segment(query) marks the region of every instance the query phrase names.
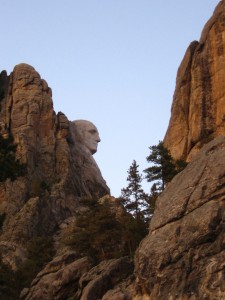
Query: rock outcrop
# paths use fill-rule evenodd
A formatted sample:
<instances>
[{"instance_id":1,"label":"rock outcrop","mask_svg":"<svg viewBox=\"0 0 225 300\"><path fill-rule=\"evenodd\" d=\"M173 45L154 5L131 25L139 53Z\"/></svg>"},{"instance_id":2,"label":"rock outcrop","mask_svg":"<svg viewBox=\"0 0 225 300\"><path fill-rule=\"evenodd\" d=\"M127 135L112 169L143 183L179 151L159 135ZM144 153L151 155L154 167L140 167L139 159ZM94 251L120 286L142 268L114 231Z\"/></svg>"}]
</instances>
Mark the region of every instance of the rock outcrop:
<instances>
[{"instance_id":1,"label":"rock outcrop","mask_svg":"<svg viewBox=\"0 0 225 300\"><path fill-rule=\"evenodd\" d=\"M113 259L101 262L99 265L93 267L93 264L88 257L77 259L76 254L71 252L59 257L58 257L48 264L37 276L33 281L30 289L24 289L21 294L21 298L27 300L53 299L58 300L71 298L72 299L90 300L104 299L113 299L111 298L107 298L107 292L116 286L122 280L132 273L133 267L128 258Z\"/></svg>"},{"instance_id":2,"label":"rock outcrop","mask_svg":"<svg viewBox=\"0 0 225 300\"><path fill-rule=\"evenodd\" d=\"M37 276L33 281L30 289L26 288L21 293L21 298L26 300L30 299L34 300L45 299L68 299L72 295L78 290L80 277L88 272L91 267L91 263L88 257L85 257L78 259L76 253L70 252L69 253L59 256L49 263Z\"/></svg>"},{"instance_id":3,"label":"rock outcrop","mask_svg":"<svg viewBox=\"0 0 225 300\"><path fill-rule=\"evenodd\" d=\"M133 300L162 300L166 299L177 300L197 300L210 299L221 300L225 298L225 187L225 84L223 79L225 75L225 1L221 0L216 8L212 17L207 23L204 28L199 42L195 41L191 43L178 70L177 79L169 126L164 139L164 145L168 148L175 159L182 159L189 162L188 166L169 183L164 191L157 199L155 212L150 224L149 234L141 243L136 253L135 262L135 279Z\"/></svg>"},{"instance_id":4,"label":"rock outcrop","mask_svg":"<svg viewBox=\"0 0 225 300\"><path fill-rule=\"evenodd\" d=\"M212 17L207 23L204 28L199 42L195 41L190 44L178 70L175 90L171 113L171 117L168 129L164 139L164 145L168 148L175 159L182 159L190 161L203 145L218 136L225 134L225 81L224 83L225 70L225 0L219 2Z\"/></svg>"},{"instance_id":5,"label":"rock outcrop","mask_svg":"<svg viewBox=\"0 0 225 300\"><path fill-rule=\"evenodd\" d=\"M12 249L16 249L15 245L24 246L34 236L45 236L52 235L65 220L75 215L79 207L79 202L82 197L102 197L110 192L92 155L82 148L75 125L61 112L56 115L53 109L52 93L45 80L41 78L34 68L26 64L18 64L8 77L4 70L0 76L0 134L4 137L12 135L17 146L17 159L26 165L26 175L13 181L9 179L4 182L0 182L0 215L4 215L5 219L1 231L0 244L2 249L3 261L10 263L14 269L23 257L19 257L17 251L13 254Z\"/></svg>"},{"instance_id":6,"label":"rock outcrop","mask_svg":"<svg viewBox=\"0 0 225 300\"><path fill-rule=\"evenodd\" d=\"M142 242L136 254L136 299L140 300L155 299L159 300L170 299L178 299L182 300L189 299L195 300L206 299L225 299L225 293L225 201L225 137L218 137L203 148L191 163L187 166L185 170L176 176L157 200L155 213L150 225L150 233Z\"/></svg>"}]
</instances>

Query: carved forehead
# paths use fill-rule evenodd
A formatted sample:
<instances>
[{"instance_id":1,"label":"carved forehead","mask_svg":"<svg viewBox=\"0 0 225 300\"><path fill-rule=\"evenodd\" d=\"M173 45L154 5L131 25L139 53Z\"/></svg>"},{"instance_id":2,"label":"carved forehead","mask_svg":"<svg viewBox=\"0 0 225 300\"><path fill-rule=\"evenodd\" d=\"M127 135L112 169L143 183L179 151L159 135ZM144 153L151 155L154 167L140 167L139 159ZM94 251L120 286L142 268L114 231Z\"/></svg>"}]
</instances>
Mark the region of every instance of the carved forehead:
<instances>
[{"instance_id":1,"label":"carved forehead","mask_svg":"<svg viewBox=\"0 0 225 300\"><path fill-rule=\"evenodd\" d=\"M95 130L97 133L98 131L95 125L89 121L85 120L75 120L77 121L73 121L74 125L78 128L77 129L83 132L93 130Z\"/></svg>"}]
</instances>

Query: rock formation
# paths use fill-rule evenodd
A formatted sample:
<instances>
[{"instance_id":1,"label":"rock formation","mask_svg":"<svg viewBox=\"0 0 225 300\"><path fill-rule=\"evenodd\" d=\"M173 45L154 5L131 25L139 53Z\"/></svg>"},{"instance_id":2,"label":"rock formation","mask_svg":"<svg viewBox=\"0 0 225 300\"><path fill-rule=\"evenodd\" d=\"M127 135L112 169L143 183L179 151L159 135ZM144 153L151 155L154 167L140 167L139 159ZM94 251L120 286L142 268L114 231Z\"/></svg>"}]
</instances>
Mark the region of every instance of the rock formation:
<instances>
[{"instance_id":1,"label":"rock formation","mask_svg":"<svg viewBox=\"0 0 225 300\"><path fill-rule=\"evenodd\" d=\"M132 273L133 265L128 258L122 258L103 261L99 265L93 264L92 258L84 257L72 250L62 242L72 231L78 215L85 214L87 208L82 201L89 198L97 198L102 203L109 202L110 212L119 218L124 214L124 209L111 196L103 197L110 192L93 157L97 149L97 144L100 140L97 128L88 121L81 120L70 122L62 112L56 114L53 109L52 95L51 90L34 68L26 64L18 64L9 76L4 70L0 76L0 135L6 138L11 135L17 145L16 154L17 159L26 166L26 174L13 180L9 179L0 183L0 215L1 219L0 230L0 261L15 271L29 261L29 255L28 246L30 242L41 237L52 240L55 253L55 257L39 272L29 288L25 288L21 293L21 299L63 299L74 295L78 299L93 299L97 297L104 297L109 300L110 290ZM131 283L128 279L126 287ZM1 283L0 285L0 298L1 294Z\"/></svg>"},{"instance_id":2,"label":"rock formation","mask_svg":"<svg viewBox=\"0 0 225 300\"><path fill-rule=\"evenodd\" d=\"M58 300L67 299L71 294L75 297L73 299L89 300L100 299L111 300L114 298L108 298L107 292L113 288L118 283L125 278L132 272L133 268L128 259L126 258L113 259L101 262L98 266L93 266L93 264L88 257L78 259L75 253L70 252L62 256L58 257L47 265L38 275L32 283L32 287L29 289L23 289L21 296L24 300L54 299ZM114 300L120 300L117 296Z\"/></svg>"},{"instance_id":3,"label":"rock formation","mask_svg":"<svg viewBox=\"0 0 225 300\"><path fill-rule=\"evenodd\" d=\"M170 123L164 141L164 145L168 148L175 159L184 159L190 161L193 156L198 152L202 145L208 142L217 136L225 133L225 83L223 79L225 75L225 33L225 2L221 0L214 12L213 16L207 23L204 28L199 42L195 41L191 43L186 52L177 73L176 85L172 107Z\"/></svg>"},{"instance_id":4,"label":"rock formation","mask_svg":"<svg viewBox=\"0 0 225 300\"><path fill-rule=\"evenodd\" d=\"M22 257L22 248L18 255L18 246L23 247L33 236L40 235L47 236L54 233L56 229L68 218L74 215L79 208L79 200L83 197L99 197L109 194L109 190L90 152L85 151L79 139L75 124L69 121L64 114L60 112L56 115L53 109L52 94L47 84L31 66L19 63L8 77L4 70L0 77L0 92L1 96L0 105L0 134L4 136L12 135L17 146L17 158L26 165L27 175L13 181L9 179L4 182L0 183L0 214L5 216L0 242L3 254L3 260L10 264L14 269Z\"/></svg>"},{"instance_id":5,"label":"rock formation","mask_svg":"<svg viewBox=\"0 0 225 300\"><path fill-rule=\"evenodd\" d=\"M199 42L195 41L191 43L178 70L177 79L169 126L163 144L168 148L175 159L182 159L190 161L187 167L170 182L164 191L157 199L155 212L150 224L149 234L141 243L136 253L135 264L135 291L132 299L139 300L156 300L173 299L182 300L225 299L225 223L225 207L224 203L225 195L225 117L225 85L223 79L225 75L225 1L223 0L218 5L212 17L207 23L204 28Z\"/></svg>"},{"instance_id":6,"label":"rock formation","mask_svg":"<svg viewBox=\"0 0 225 300\"><path fill-rule=\"evenodd\" d=\"M112 196L104 196L110 193L92 156L100 139L96 128L85 121L78 122L94 134L93 143L82 144L83 134L77 123L69 121L63 113L54 114L51 91L47 84L31 66L24 64L17 65L9 77L4 70L0 75L0 134L5 137L12 134L18 146L16 154L19 161L26 164L26 174L14 180L8 179L0 184L0 255L3 262L14 270L29 260L27 243L34 237L52 237L55 252L54 256L33 279L31 285L22 290L20 297L27 300L43 299L118 300L190 300L225 300L225 140L224 134L225 126L225 109L223 104L225 100L225 84L223 79L225 75L225 0L221 0L212 17L204 28L200 41L191 43L185 55L178 72L170 123L164 141L174 158L191 161L186 168L171 181L157 200L155 212L150 224L149 233L140 244L135 256L134 273L132 262L126 257L104 260L99 263L62 244L63 239L70 236L77 223L78 216L88 212L82 202L85 197L97 198L99 204L109 203L110 213L119 220L124 215L124 210Z\"/></svg>"},{"instance_id":7,"label":"rock formation","mask_svg":"<svg viewBox=\"0 0 225 300\"><path fill-rule=\"evenodd\" d=\"M218 137L203 148L191 163L187 166L185 170L176 176L157 200L155 213L151 222L149 235L143 240L136 254L136 295L135 299L139 300L190 299L194 300L207 299L225 299L225 293L225 224L225 202L225 137Z\"/></svg>"}]
</instances>

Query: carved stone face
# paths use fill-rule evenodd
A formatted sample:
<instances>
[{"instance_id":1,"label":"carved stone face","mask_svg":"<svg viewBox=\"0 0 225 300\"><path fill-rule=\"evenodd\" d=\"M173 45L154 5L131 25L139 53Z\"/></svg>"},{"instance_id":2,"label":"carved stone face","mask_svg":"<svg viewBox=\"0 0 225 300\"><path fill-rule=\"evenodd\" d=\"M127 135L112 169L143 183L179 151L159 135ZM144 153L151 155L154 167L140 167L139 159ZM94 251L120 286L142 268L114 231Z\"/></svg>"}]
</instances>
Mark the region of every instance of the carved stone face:
<instances>
[{"instance_id":1,"label":"carved stone face","mask_svg":"<svg viewBox=\"0 0 225 300\"><path fill-rule=\"evenodd\" d=\"M76 128L81 138L81 141L84 146L93 154L97 152L97 147L99 142L101 141L99 135L98 131L94 124L88 121L84 120L77 120L73 122L76 126Z\"/></svg>"}]
</instances>

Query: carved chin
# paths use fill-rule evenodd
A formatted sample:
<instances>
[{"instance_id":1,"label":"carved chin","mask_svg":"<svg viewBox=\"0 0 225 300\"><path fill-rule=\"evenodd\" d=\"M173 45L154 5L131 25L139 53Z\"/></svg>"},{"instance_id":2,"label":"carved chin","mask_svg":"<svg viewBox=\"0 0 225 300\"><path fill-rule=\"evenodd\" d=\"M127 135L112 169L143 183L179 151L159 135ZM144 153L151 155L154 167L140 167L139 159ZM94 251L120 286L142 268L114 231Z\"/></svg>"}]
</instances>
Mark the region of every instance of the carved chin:
<instances>
[{"instance_id":1,"label":"carved chin","mask_svg":"<svg viewBox=\"0 0 225 300\"><path fill-rule=\"evenodd\" d=\"M97 145L92 145L92 147L88 146L90 147L88 147L91 153L94 154L97 152Z\"/></svg>"},{"instance_id":2,"label":"carved chin","mask_svg":"<svg viewBox=\"0 0 225 300\"><path fill-rule=\"evenodd\" d=\"M91 153L91 154L95 154L97 151L97 149L90 149Z\"/></svg>"}]
</instances>

